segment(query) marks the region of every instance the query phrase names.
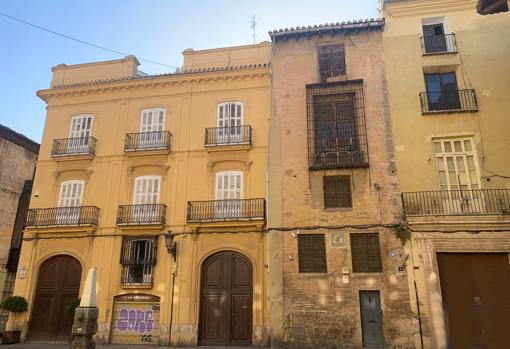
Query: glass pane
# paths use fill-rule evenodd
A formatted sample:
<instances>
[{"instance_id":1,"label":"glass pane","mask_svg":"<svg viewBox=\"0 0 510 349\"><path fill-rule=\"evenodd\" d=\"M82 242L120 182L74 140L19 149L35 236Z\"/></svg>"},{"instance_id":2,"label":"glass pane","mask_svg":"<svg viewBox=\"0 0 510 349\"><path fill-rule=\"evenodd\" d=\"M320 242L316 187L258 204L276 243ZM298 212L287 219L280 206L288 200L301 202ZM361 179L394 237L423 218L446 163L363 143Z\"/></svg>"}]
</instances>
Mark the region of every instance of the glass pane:
<instances>
[{"instance_id":1,"label":"glass pane","mask_svg":"<svg viewBox=\"0 0 510 349\"><path fill-rule=\"evenodd\" d=\"M468 169L473 169L477 168L475 166L474 157L472 156L467 156Z\"/></svg>"},{"instance_id":2,"label":"glass pane","mask_svg":"<svg viewBox=\"0 0 510 349\"><path fill-rule=\"evenodd\" d=\"M441 90L440 79L438 74L427 74L426 77L427 92L438 92Z\"/></svg>"},{"instance_id":3,"label":"glass pane","mask_svg":"<svg viewBox=\"0 0 510 349\"><path fill-rule=\"evenodd\" d=\"M455 170L454 162L453 157L447 157L447 164L448 170L454 172Z\"/></svg>"},{"instance_id":4,"label":"glass pane","mask_svg":"<svg viewBox=\"0 0 510 349\"><path fill-rule=\"evenodd\" d=\"M464 143L465 151L472 151L471 141L469 140L465 140Z\"/></svg>"},{"instance_id":5,"label":"glass pane","mask_svg":"<svg viewBox=\"0 0 510 349\"><path fill-rule=\"evenodd\" d=\"M449 141L445 142L444 141L445 152L447 153L451 153L452 151L452 149L451 142Z\"/></svg>"},{"instance_id":6,"label":"glass pane","mask_svg":"<svg viewBox=\"0 0 510 349\"><path fill-rule=\"evenodd\" d=\"M441 153L442 151L441 143L439 142L434 142L434 152L437 153Z\"/></svg>"},{"instance_id":7,"label":"glass pane","mask_svg":"<svg viewBox=\"0 0 510 349\"><path fill-rule=\"evenodd\" d=\"M453 185L456 184L457 184L457 177L455 173L451 173L450 171L449 176L450 184L452 187L453 190Z\"/></svg>"},{"instance_id":8,"label":"glass pane","mask_svg":"<svg viewBox=\"0 0 510 349\"><path fill-rule=\"evenodd\" d=\"M454 147L456 152L462 152L462 150L461 141L455 141L454 143Z\"/></svg>"},{"instance_id":9,"label":"glass pane","mask_svg":"<svg viewBox=\"0 0 510 349\"><path fill-rule=\"evenodd\" d=\"M442 158L436 158L437 165L438 171L443 171L445 170L444 159Z\"/></svg>"},{"instance_id":10,"label":"glass pane","mask_svg":"<svg viewBox=\"0 0 510 349\"><path fill-rule=\"evenodd\" d=\"M478 178L475 170L469 170L469 174L471 183L473 187L478 184Z\"/></svg>"},{"instance_id":11,"label":"glass pane","mask_svg":"<svg viewBox=\"0 0 510 349\"><path fill-rule=\"evenodd\" d=\"M460 173L460 171L464 171L464 164L463 157L459 156L457 158L456 156L457 167L459 171Z\"/></svg>"},{"instance_id":12,"label":"glass pane","mask_svg":"<svg viewBox=\"0 0 510 349\"><path fill-rule=\"evenodd\" d=\"M442 171L441 171L438 173L439 177L439 181L441 186L442 186L447 184L446 177L446 172Z\"/></svg>"}]
</instances>

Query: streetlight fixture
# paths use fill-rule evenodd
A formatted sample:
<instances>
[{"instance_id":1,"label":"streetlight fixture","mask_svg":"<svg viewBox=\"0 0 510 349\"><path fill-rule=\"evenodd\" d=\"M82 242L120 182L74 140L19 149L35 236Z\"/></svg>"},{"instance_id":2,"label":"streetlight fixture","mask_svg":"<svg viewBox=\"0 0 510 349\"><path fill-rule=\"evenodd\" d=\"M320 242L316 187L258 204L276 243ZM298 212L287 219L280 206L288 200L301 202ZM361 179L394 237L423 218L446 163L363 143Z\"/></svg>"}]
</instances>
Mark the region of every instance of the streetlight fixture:
<instances>
[{"instance_id":1,"label":"streetlight fixture","mask_svg":"<svg viewBox=\"0 0 510 349\"><path fill-rule=\"evenodd\" d=\"M177 248L177 244L178 243L174 242L175 234L170 231L169 231L164 235L165 239L165 243L167 248L167 252L173 257L174 261L176 261Z\"/></svg>"}]
</instances>

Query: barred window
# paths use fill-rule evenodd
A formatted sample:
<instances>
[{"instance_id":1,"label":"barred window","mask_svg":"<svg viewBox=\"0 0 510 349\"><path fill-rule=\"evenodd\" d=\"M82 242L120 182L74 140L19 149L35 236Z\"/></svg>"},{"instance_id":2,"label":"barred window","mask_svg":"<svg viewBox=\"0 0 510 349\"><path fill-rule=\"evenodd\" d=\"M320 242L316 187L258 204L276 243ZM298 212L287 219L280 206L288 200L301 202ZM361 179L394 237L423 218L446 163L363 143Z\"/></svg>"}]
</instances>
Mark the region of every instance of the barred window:
<instances>
[{"instance_id":1,"label":"barred window","mask_svg":"<svg viewBox=\"0 0 510 349\"><path fill-rule=\"evenodd\" d=\"M348 208L352 207L352 196L351 191L350 176L324 176L323 179L324 203L324 208Z\"/></svg>"},{"instance_id":2,"label":"barred window","mask_svg":"<svg viewBox=\"0 0 510 349\"><path fill-rule=\"evenodd\" d=\"M326 255L325 250L325 240L323 234L303 234L298 236L298 246L299 268L299 273L326 273L327 271Z\"/></svg>"},{"instance_id":3,"label":"barred window","mask_svg":"<svg viewBox=\"0 0 510 349\"><path fill-rule=\"evenodd\" d=\"M122 243L121 260L120 262L123 266L121 285L152 285L153 279L153 268L156 263L157 247L157 236L147 236L143 237L124 237Z\"/></svg>"},{"instance_id":4,"label":"barred window","mask_svg":"<svg viewBox=\"0 0 510 349\"><path fill-rule=\"evenodd\" d=\"M363 97L362 80L346 81L322 84L307 85L308 140L310 169L341 168L355 168L368 166L368 149Z\"/></svg>"},{"instance_id":5,"label":"barred window","mask_svg":"<svg viewBox=\"0 0 510 349\"><path fill-rule=\"evenodd\" d=\"M350 235L353 272L362 273L382 272L382 265L379 241L378 233L354 233Z\"/></svg>"},{"instance_id":6,"label":"barred window","mask_svg":"<svg viewBox=\"0 0 510 349\"><path fill-rule=\"evenodd\" d=\"M331 46L323 46L318 48L319 65L320 77L322 82L326 82L328 78L333 77L344 75L346 74L345 52L344 45L333 45Z\"/></svg>"}]
</instances>

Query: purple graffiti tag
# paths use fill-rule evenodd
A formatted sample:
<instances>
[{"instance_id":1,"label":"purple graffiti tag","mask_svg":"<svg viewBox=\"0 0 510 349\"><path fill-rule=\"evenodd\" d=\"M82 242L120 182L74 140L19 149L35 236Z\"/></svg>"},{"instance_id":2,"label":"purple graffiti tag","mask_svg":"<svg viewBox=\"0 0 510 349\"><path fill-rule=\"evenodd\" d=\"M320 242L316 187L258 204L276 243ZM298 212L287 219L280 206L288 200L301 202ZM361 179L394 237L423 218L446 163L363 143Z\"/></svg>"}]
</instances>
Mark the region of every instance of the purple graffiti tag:
<instances>
[{"instance_id":1,"label":"purple graffiti tag","mask_svg":"<svg viewBox=\"0 0 510 349\"><path fill-rule=\"evenodd\" d=\"M121 309L120 312L119 317L117 321L117 327L119 331L123 332L127 330L128 326L127 322L128 314L128 310L126 309Z\"/></svg>"},{"instance_id":2,"label":"purple graffiti tag","mask_svg":"<svg viewBox=\"0 0 510 349\"><path fill-rule=\"evenodd\" d=\"M152 332L153 328L154 319L152 310L143 311L139 309L126 309L124 308L120 310L119 317L117 320L117 330L121 332L137 332L142 334L146 332Z\"/></svg>"}]
</instances>

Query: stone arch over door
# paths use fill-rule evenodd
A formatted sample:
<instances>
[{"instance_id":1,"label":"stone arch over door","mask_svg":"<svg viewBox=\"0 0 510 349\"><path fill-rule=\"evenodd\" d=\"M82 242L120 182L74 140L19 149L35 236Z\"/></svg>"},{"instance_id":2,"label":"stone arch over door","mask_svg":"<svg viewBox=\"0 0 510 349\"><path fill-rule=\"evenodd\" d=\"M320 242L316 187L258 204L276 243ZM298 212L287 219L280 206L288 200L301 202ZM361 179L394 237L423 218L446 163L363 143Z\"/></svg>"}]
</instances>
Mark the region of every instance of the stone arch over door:
<instances>
[{"instance_id":1,"label":"stone arch over door","mask_svg":"<svg viewBox=\"0 0 510 349\"><path fill-rule=\"evenodd\" d=\"M34 300L31 316L29 338L52 340L68 340L70 336L73 318L66 314L66 309L70 303L79 298L79 293L82 271L81 265L79 261L70 255L57 255L43 262L39 269Z\"/></svg>"},{"instance_id":2,"label":"stone arch over door","mask_svg":"<svg viewBox=\"0 0 510 349\"><path fill-rule=\"evenodd\" d=\"M201 288L199 322L199 345L250 345L252 341L253 283L253 267L249 259L240 253L232 251L221 251L210 256L203 262L201 270Z\"/></svg>"}]
</instances>

